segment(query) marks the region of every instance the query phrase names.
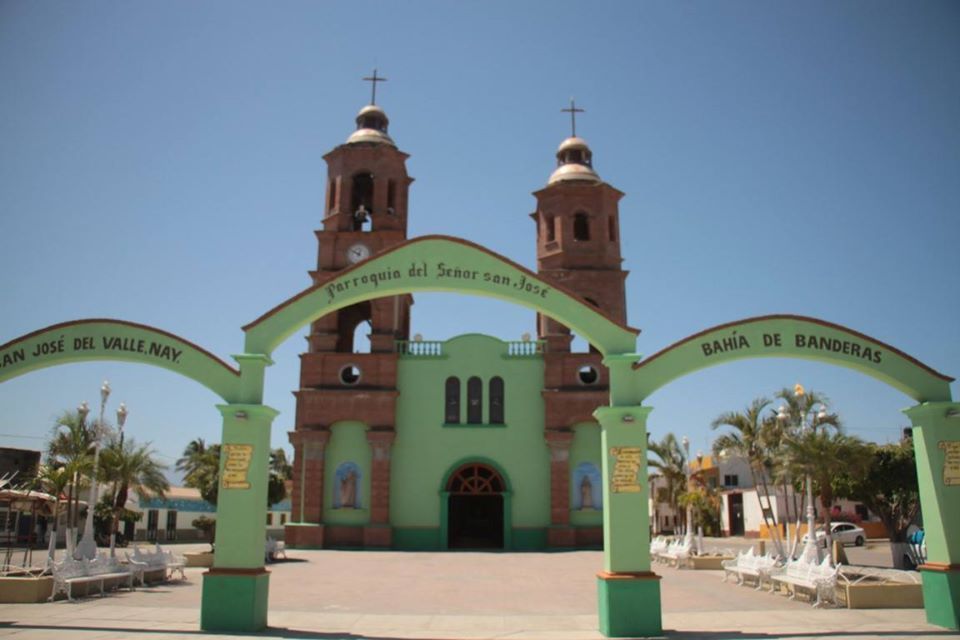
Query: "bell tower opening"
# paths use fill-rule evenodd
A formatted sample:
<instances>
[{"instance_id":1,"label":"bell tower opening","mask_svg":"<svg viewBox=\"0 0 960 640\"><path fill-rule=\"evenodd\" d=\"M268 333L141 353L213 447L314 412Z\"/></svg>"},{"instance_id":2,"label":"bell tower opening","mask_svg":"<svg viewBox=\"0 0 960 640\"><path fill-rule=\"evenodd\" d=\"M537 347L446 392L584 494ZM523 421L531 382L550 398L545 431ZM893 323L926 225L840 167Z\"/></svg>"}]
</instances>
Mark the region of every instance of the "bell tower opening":
<instances>
[{"instance_id":1,"label":"bell tower opening","mask_svg":"<svg viewBox=\"0 0 960 640\"><path fill-rule=\"evenodd\" d=\"M584 212L577 212L574 217L574 241L590 241L590 233L589 216Z\"/></svg>"},{"instance_id":2,"label":"bell tower opening","mask_svg":"<svg viewBox=\"0 0 960 640\"><path fill-rule=\"evenodd\" d=\"M358 232L369 228L370 216L373 210L374 181L372 173L366 172L362 172L353 176L351 195L351 206L350 210L353 217L353 230Z\"/></svg>"},{"instance_id":3,"label":"bell tower opening","mask_svg":"<svg viewBox=\"0 0 960 640\"><path fill-rule=\"evenodd\" d=\"M487 465L478 463L470 463L459 468L451 477L447 485L448 499L447 546L451 549L504 549L504 499L505 483L499 472Z\"/></svg>"}]
</instances>

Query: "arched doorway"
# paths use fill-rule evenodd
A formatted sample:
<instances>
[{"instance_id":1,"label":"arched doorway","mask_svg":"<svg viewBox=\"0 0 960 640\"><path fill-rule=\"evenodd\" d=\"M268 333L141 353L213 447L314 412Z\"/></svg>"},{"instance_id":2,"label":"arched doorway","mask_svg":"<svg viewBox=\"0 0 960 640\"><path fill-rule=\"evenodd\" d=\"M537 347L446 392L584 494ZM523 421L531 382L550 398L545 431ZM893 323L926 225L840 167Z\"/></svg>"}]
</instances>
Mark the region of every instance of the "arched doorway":
<instances>
[{"instance_id":1,"label":"arched doorway","mask_svg":"<svg viewBox=\"0 0 960 640\"><path fill-rule=\"evenodd\" d=\"M457 469L451 476L446 487L448 503L447 518L447 547L451 549L504 549L504 502L505 482L497 470L488 465L480 463L468 463Z\"/></svg>"}]
</instances>

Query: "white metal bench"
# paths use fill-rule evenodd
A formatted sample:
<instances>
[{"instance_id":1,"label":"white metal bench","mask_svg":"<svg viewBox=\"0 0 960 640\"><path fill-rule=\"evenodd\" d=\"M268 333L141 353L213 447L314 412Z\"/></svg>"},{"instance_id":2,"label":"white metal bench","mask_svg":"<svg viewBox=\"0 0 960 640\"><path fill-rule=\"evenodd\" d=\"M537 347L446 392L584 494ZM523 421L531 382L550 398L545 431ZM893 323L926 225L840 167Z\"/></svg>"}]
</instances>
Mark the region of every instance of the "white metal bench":
<instances>
[{"instance_id":1,"label":"white metal bench","mask_svg":"<svg viewBox=\"0 0 960 640\"><path fill-rule=\"evenodd\" d=\"M829 554L823 561L819 563L800 560L789 562L777 573L770 576L773 583L771 590L780 585L784 585L784 591L790 593L790 598L795 599L798 591L807 591L815 594L814 608L821 605L828 599L833 602L838 572L838 567L832 566Z\"/></svg>"},{"instance_id":2,"label":"white metal bench","mask_svg":"<svg viewBox=\"0 0 960 640\"><path fill-rule=\"evenodd\" d=\"M658 536L652 540L650 544L650 551L651 557L656 558L658 554L666 551L669 544L669 542L667 538L663 536Z\"/></svg>"},{"instance_id":3,"label":"white metal bench","mask_svg":"<svg viewBox=\"0 0 960 640\"><path fill-rule=\"evenodd\" d=\"M58 563L53 564L52 569L54 584L49 600L53 601L58 594L64 593L71 602L73 598L73 585L78 584L96 585L102 598L106 587L112 586L118 588L125 585L130 591L134 589L133 579L134 575L130 569L121 565L117 559L104 555L98 555L94 560L75 560L69 557Z\"/></svg>"},{"instance_id":4,"label":"white metal bench","mask_svg":"<svg viewBox=\"0 0 960 640\"><path fill-rule=\"evenodd\" d=\"M733 559L721 562L725 573L723 579L725 583L731 574L736 577L737 584L745 585L748 579L756 581L756 590L760 590L765 580L770 580L770 575L777 570L778 560L772 555L757 556L752 548L739 554Z\"/></svg>"},{"instance_id":5,"label":"white metal bench","mask_svg":"<svg viewBox=\"0 0 960 640\"><path fill-rule=\"evenodd\" d=\"M265 545L265 558L266 562L272 562L277 560L281 556L285 559L287 559L285 548L285 542L276 540L271 537L267 537Z\"/></svg>"},{"instance_id":6,"label":"white metal bench","mask_svg":"<svg viewBox=\"0 0 960 640\"><path fill-rule=\"evenodd\" d=\"M656 554L656 559L660 562L675 566L678 568L688 559L691 553L691 546L682 540L677 540L669 544L666 549Z\"/></svg>"},{"instance_id":7,"label":"white metal bench","mask_svg":"<svg viewBox=\"0 0 960 640\"><path fill-rule=\"evenodd\" d=\"M128 561L138 574L138 578L142 584L144 573L152 571L162 571L164 580L172 579L175 572L179 573L181 579L187 579L184 570L186 563L184 557L174 554L168 550L163 550L158 543L153 552L142 552L136 544L133 548L133 555L127 554Z\"/></svg>"}]
</instances>

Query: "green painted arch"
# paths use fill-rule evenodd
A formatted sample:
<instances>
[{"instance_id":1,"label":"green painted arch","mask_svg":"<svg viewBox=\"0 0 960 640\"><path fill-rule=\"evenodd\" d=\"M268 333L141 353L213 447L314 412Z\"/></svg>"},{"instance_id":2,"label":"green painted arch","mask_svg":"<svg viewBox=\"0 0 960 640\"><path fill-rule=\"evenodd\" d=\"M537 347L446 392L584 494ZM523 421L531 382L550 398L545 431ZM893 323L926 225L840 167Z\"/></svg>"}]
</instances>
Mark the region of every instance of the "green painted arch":
<instances>
[{"instance_id":1,"label":"green painted arch","mask_svg":"<svg viewBox=\"0 0 960 640\"><path fill-rule=\"evenodd\" d=\"M645 398L668 383L694 371L737 360L766 357L800 358L828 363L855 370L893 386L919 402L947 401L951 399L950 384L953 380L894 347L842 326L814 318L794 315L771 315L746 319L716 326L686 338L633 365L640 398Z\"/></svg>"},{"instance_id":2,"label":"green painted arch","mask_svg":"<svg viewBox=\"0 0 960 640\"><path fill-rule=\"evenodd\" d=\"M531 308L568 326L605 354L633 353L639 331L618 323L560 285L540 279L536 274L502 256L469 241L445 236L424 236L393 247L368 260L340 272L335 278L307 289L279 305L242 329L246 333L245 353L270 354L280 343L301 327L321 316L362 301L421 291L462 293L496 298Z\"/></svg>"},{"instance_id":3,"label":"green painted arch","mask_svg":"<svg viewBox=\"0 0 960 640\"><path fill-rule=\"evenodd\" d=\"M145 325L110 319L85 319L52 325L17 338L0 346L0 383L35 370L64 364L94 361L119 361L145 364L164 368L196 381L228 402L236 401L240 388L240 372L200 347L171 333Z\"/></svg>"},{"instance_id":4,"label":"green painted arch","mask_svg":"<svg viewBox=\"0 0 960 640\"><path fill-rule=\"evenodd\" d=\"M501 465L492 459L482 456L469 456L460 459L453 463L444 474L438 491L442 495L447 492L447 487L451 478L455 472L466 465L475 464L481 464L491 467L499 473L504 482L505 487L504 494L513 494L513 488L509 476Z\"/></svg>"}]
</instances>

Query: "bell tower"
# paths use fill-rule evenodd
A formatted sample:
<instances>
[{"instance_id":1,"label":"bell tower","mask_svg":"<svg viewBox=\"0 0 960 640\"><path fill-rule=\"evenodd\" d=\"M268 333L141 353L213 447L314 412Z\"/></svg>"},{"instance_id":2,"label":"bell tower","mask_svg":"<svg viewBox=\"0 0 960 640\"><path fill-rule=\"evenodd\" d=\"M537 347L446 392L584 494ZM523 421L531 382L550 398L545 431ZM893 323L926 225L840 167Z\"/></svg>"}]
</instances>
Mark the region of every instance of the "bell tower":
<instances>
[{"instance_id":1,"label":"bell tower","mask_svg":"<svg viewBox=\"0 0 960 640\"><path fill-rule=\"evenodd\" d=\"M531 216L537 224L537 274L564 287L615 321L626 324L625 280L628 274L621 265L618 203L624 194L603 181L594 169L592 153L586 141L576 135L576 114L584 112L571 100L570 108L561 110L570 113L572 135L561 143L556 153L557 167L548 179L547 186L534 193L538 208ZM552 546L578 546L598 543L593 539L603 531L586 531L570 527L570 471L568 462L574 425L593 421L593 410L607 403L609 388L608 371L601 363L601 355L591 346L586 353L571 352L572 335L569 328L549 317L538 315L538 337L545 342L545 376L543 394L546 415L545 436L551 451L551 526L547 542Z\"/></svg>"},{"instance_id":2,"label":"bell tower","mask_svg":"<svg viewBox=\"0 0 960 640\"><path fill-rule=\"evenodd\" d=\"M311 324L307 352L301 355L300 389L294 393L297 399L295 430L288 435L294 447L293 525L285 529L292 545L324 546L323 505L326 445L331 439L330 425L343 421L363 422L372 453L368 522L354 527L337 527L335 543L353 546L389 547L392 539L389 523L390 451L394 437L398 357L394 342L409 338L411 295L398 295L359 303L321 317ZM356 130L341 144L325 155L327 176L322 229L315 232L318 242L317 268L309 273L314 285L321 285L339 276L345 270L407 239L408 191L413 179L407 175L405 162L409 155L399 150L388 132L389 118L376 101L377 83L387 79L374 75L363 79L372 83L371 102L356 115ZM370 352L359 352L356 338L368 331Z\"/></svg>"},{"instance_id":3,"label":"bell tower","mask_svg":"<svg viewBox=\"0 0 960 640\"><path fill-rule=\"evenodd\" d=\"M617 322L626 323L625 279L628 273L621 268L618 203L624 194L603 181L593 168L592 153L586 141L575 134L575 113L584 112L571 101L571 108L562 110L571 113L572 135L561 143L556 153L557 167L550 177L546 187L534 193L537 200L537 211L532 215L537 225L537 263L539 275L564 285ZM570 352L570 330L551 318L539 317L538 336L548 341L548 350L552 352Z\"/></svg>"}]
</instances>

